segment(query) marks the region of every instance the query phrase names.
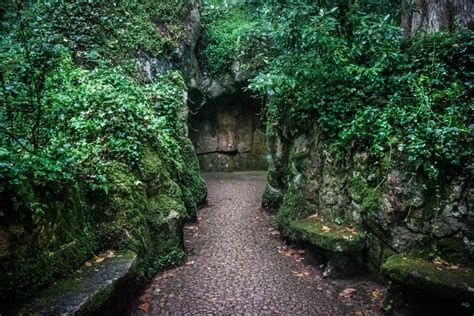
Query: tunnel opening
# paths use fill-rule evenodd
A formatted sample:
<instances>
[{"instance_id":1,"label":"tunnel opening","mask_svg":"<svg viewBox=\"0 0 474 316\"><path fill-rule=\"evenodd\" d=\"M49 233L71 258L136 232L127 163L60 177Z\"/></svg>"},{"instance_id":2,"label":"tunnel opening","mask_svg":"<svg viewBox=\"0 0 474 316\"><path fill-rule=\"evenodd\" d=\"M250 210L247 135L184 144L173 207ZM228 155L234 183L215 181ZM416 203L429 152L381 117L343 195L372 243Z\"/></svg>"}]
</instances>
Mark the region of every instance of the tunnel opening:
<instances>
[{"instance_id":1,"label":"tunnel opening","mask_svg":"<svg viewBox=\"0 0 474 316\"><path fill-rule=\"evenodd\" d=\"M235 87L232 92L223 94L214 98L207 98L197 89L191 89L189 93L189 129L190 137L194 145L202 172L223 171L237 171L268 170L268 153L265 134L265 128L261 118L263 101L254 97L245 88L243 84Z\"/></svg>"}]
</instances>

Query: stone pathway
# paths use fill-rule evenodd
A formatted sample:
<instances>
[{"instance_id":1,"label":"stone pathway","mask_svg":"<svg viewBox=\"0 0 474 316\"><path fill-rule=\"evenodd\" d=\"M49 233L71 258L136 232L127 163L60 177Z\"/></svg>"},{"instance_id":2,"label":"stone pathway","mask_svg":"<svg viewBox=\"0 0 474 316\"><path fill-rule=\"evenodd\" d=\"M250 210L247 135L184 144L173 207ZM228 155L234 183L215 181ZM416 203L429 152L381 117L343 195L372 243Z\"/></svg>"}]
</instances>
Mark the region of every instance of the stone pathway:
<instances>
[{"instance_id":1,"label":"stone pathway","mask_svg":"<svg viewBox=\"0 0 474 316\"><path fill-rule=\"evenodd\" d=\"M142 293L131 314L136 315L150 314L154 315L171 314L202 315L206 314L311 315L380 315L381 300L385 289L380 285L364 279L332 280L323 278L320 269L303 262L304 252L287 246L279 237L278 232L272 228L273 216L260 208L261 197L265 184L265 173L257 172L230 173L219 173L205 174L209 191L208 206L200 210L198 222L185 227L185 244L189 257L186 264L178 268L166 271L156 276L147 289Z\"/></svg>"}]
</instances>

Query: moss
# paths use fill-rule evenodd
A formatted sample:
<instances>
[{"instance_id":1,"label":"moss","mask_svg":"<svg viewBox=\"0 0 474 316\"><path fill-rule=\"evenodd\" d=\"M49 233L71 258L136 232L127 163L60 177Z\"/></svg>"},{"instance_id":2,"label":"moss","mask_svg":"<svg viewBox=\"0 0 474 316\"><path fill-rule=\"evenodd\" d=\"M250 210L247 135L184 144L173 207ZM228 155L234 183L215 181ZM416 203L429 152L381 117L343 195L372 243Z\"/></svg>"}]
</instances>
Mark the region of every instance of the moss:
<instances>
[{"instance_id":1,"label":"moss","mask_svg":"<svg viewBox=\"0 0 474 316\"><path fill-rule=\"evenodd\" d=\"M365 233L359 231L355 229L336 225L320 218L308 218L296 221L295 221L290 224L290 228L294 233L297 238L309 242L315 246L333 252L355 252L363 250L366 246L365 241Z\"/></svg>"},{"instance_id":2,"label":"moss","mask_svg":"<svg viewBox=\"0 0 474 316\"><path fill-rule=\"evenodd\" d=\"M283 196L283 201L278 211L276 220L278 226L284 235L289 235L291 232L289 228L290 223L295 220L307 217L313 209L307 200L306 196L298 189L293 187Z\"/></svg>"},{"instance_id":3,"label":"moss","mask_svg":"<svg viewBox=\"0 0 474 316\"><path fill-rule=\"evenodd\" d=\"M436 250L441 254L443 258L450 262L457 262L469 267L474 268L474 254L470 252L462 238L456 237L449 237L437 240L435 246Z\"/></svg>"},{"instance_id":4,"label":"moss","mask_svg":"<svg viewBox=\"0 0 474 316\"><path fill-rule=\"evenodd\" d=\"M352 196L355 201L361 205L362 211L368 213L372 212L376 212L380 210L381 204L381 200L383 192L381 188L371 187L367 184L366 180L359 176L357 177L353 177L350 181L350 188Z\"/></svg>"},{"instance_id":5,"label":"moss","mask_svg":"<svg viewBox=\"0 0 474 316\"><path fill-rule=\"evenodd\" d=\"M282 203L283 195L281 191L272 187L270 184L267 184L264 191L262 199L262 206L267 209L276 209Z\"/></svg>"},{"instance_id":6,"label":"moss","mask_svg":"<svg viewBox=\"0 0 474 316\"><path fill-rule=\"evenodd\" d=\"M394 255L387 260L382 266L382 272L390 279L403 284L421 289L440 296L449 297L460 300L466 299L469 300L474 300L474 270L468 268L460 267L453 268L438 266L431 262L420 258L412 257L401 255Z\"/></svg>"},{"instance_id":7,"label":"moss","mask_svg":"<svg viewBox=\"0 0 474 316\"><path fill-rule=\"evenodd\" d=\"M189 139L185 138L181 140L181 150L184 164L186 165L181 176L179 183L183 193L183 200L191 218L195 217L197 206L205 203L207 196L207 187L199 172L199 164L195 154L193 145Z\"/></svg>"}]
</instances>

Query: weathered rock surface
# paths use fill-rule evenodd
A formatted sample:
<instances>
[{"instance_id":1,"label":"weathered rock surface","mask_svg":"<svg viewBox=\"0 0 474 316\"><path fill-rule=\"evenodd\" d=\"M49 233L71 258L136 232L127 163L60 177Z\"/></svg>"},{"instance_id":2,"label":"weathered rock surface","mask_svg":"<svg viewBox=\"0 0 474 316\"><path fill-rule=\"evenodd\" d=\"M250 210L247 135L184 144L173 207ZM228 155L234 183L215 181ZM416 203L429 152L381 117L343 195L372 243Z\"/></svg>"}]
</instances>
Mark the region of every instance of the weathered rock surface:
<instances>
[{"instance_id":1,"label":"weathered rock surface","mask_svg":"<svg viewBox=\"0 0 474 316\"><path fill-rule=\"evenodd\" d=\"M126 311L127 305L126 299L130 299L127 295L128 291L127 287L131 285L130 281L133 277L136 258L136 254L130 251L122 251L116 252L109 251L89 262L75 273L64 279L58 281L47 289L42 292L33 300L25 305L18 313L22 315L89 315L93 314L108 315L117 315L122 314Z\"/></svg>"},{"instance_id":2,"label":"weathered rock surface","mask_svg":"<svg viewBox=\"0 0 474 316\"><path fill-rule=\"evenodd\" d=\"M231 171L254 170L265 170L267 166L266 159L267 153L266 140L259 114L260 110L259 105L248 95L243 93L239 95L227 95L209 101L190 117L190 135L200 162L201 170L206 171Z\"/></svg>"},{"instance_id":3,"label":"weathered rock surface","mask_svg":"<svg viewBox=\"0 0 474 316\"><path fill-rule=\"evenodd\" d=\"M474 216L472 206L474 195L467 166L465 173L454 173L444 178L443 183L428 183L422 176L409 174L401 168L373 165L368 154L364 152L356 152L341 159L334 157L324 138L324 134L316 127L298 136L288 136L284 127L276 126L269 130L268 138L269 150L271 156L267 187L263 196L263 206L279 209L277 218L281 229L284 233L294 220L303 219L313 213L319 214L321 218L334 223L346 223L364 228L370 236L369 256L366 262L370 269L377 271L387 257L396 253L434 249L445 259L472 267L474 262Z\"/></svg>"}]
</instances>

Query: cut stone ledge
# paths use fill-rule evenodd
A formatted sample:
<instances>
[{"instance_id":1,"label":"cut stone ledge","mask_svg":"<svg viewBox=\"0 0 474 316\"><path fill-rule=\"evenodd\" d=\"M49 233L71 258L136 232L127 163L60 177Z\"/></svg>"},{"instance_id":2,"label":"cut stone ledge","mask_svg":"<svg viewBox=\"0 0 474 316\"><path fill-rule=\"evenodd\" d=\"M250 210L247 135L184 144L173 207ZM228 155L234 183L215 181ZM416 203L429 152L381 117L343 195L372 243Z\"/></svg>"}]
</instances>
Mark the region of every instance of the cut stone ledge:
<instances>
[{"instance_id":1,"label":"cut stone ledge","mask_svg":"<svg viewBox=\"0 0 474 316\"><path fill-rule=\"evenodd\" d=\"M320 218L309 218L295 221L290 224L290 230L297 235L299 239L309 242L313 245L328 251L337 253L350 252L359 252L365 249L365 234L355 229L338 225L325 221Z\"/></svg>"},{"instance_id":2,"label":"cut stone ledge","mask_svg":"<svg viewBox=\"0 0 474 316\"><path fill-rule=\"evenodd\" d=\"M318 265L322 263L325 267L323 275L327 277L336 278L343 278L353 276L361 273L363 265L363 259L366 248L366 238L365 233L353 228L334 224L319 217L310 217L305 219L294 221L289 226L292 237L297 241L304 241L308 246L309 262L313 261ZM315 258L321 258L323 262Z\"/></svg>"},{"instance_id":3,"label":"cut stone ledge","mask_svg":"<svg viewBox=\"0 0 474 316\"><path fill-rule=\"evenodd\" d=\"M457 301L474 302L474 269L459 267L452 268L448 267L440 267L429 261L419 258L402 255L393 255L382 266L382 272L384 276L398 284L419 289L439 297L448 297Z\"/></svg>"},{"instance_id":4,"label":"cut stone ledge","mask_svg":"<svg viewBox=\"0 0 474 316\"><path fill-rule=\"evenodd\" d=\"M136 260L137 256L133 251L119 251L108 256L102 257L98 260L92 260L90 266L84 266L80 269L66 278L58 281L43 291L35 298L21 308L17 315L92 315L96 314L107 315L120 314L126 312L127 307L122 298L131 294L130 284L134 274Z\"/></svg>"}]
</instances>

